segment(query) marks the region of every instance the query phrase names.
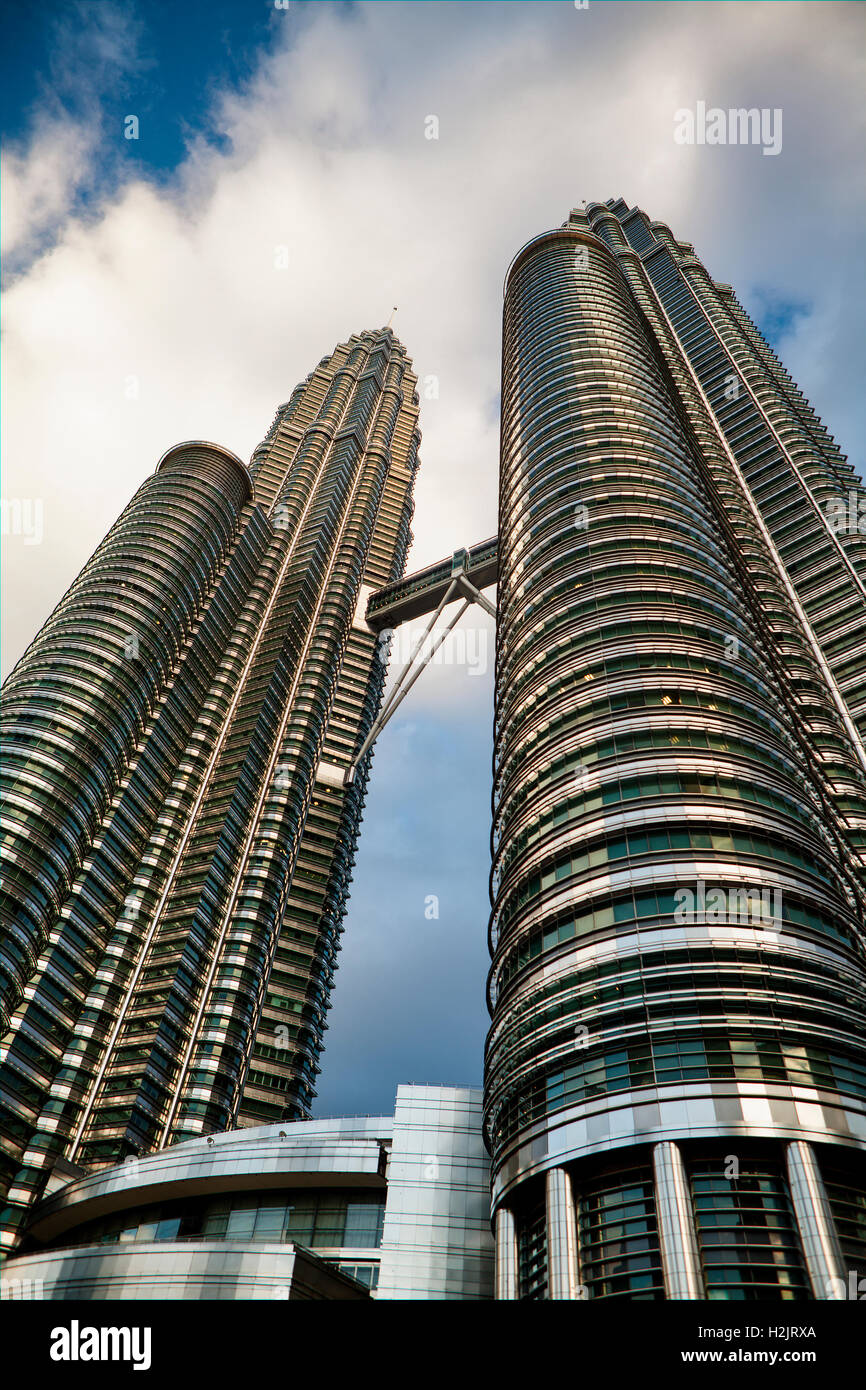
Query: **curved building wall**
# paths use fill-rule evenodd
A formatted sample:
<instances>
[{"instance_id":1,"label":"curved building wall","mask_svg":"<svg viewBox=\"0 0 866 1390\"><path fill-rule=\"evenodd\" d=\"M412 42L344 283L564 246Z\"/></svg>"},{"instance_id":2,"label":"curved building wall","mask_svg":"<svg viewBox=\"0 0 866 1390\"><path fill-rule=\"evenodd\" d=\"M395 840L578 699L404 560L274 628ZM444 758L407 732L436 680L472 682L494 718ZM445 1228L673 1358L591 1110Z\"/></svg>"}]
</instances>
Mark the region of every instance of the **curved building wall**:
<instances>
[{"instance_id":1,"label":"curved building wall","mask_svg":"<svg viewBox=\"0 0 866 1390\"><path fill-rule=\"evenodd\" d=\"M838 854L840 828L812 776L800 713L780 694L778 654L731 537L731 525L670 375L615 253L580 218L524 247L508 274L504 309L499 577L494 763L490 1004L493 1016L486 1056L485 1117L492 1162L501 1297L806 1297L838 1274L838 1240L825 1268L804 1246L788 1167L803 1157L788 1140L866 1147L866 978L857 898ZM759 1192L780 1182L791 1209L791 1260L750 1284L746 1258L721 1294L702 1270L693 1215L703 1165L718 1161L721 1136ZM617 1203L633 1218L633 1246L612 1246ZM751 568L772 567L756 540ZM826 724L839 719L825 694Z\"/></svg>"},{"instance_id":2,"label":"curved building wall","mask_svg":"<svg viewBox=\"0 0 866 1390\"><path fill-rule=\"evenodd\" d=\"M205 445L176 452L143 484L5 682L2 703L4 876L0 983L3 1033L77 872L162 695L166 691L222 567L250 489L243 467L222 449Z\"/></svg>"},{"instance_id":3,"label":"curved building wall","mask_svg":"<svg viewBox=\"0 0 866 1390\"><path fill-rule=\"evenodd\" d=\"M866 550L857 519L866 508L866 495L851 467L727 286L714 282L688 242L678 242L664 224L652 221L640 210L612 200L608 205L590 204L584 217L611 247L674 375L684 411L701 439L706 462L719 481L725 508L750 558L751 580L772 619L788 703L792 703L818 756L812 763L829 804L830 816L843 826L842 857L853 856L857 878L861 880L866 816L866 747L863 720L866 668L863 614L866 601Z\"/></svg>"},{"instance_id":4,"label":"curved building wall","mask_svg":"<svg viewBox=\"0 0 866 1390\"><path fill-rule=\"evenodd\" d=\"M118 557L142 569L141 592L160 591L133 636L144 680L120 670L115 702L105 711L104 734L117 742L116 786L107 776L87 849L58 890L19 983L27 982L4 1041L0 1179L8 1194L3 1238L10 1247L57 1159L97 1166L236 1125L304 1116L313 1098L370 758L350 788L342 781L376 714L385 673L382 648L363 618L367 593L403 572L418 459L416 377L403 347L387 328L354 336L324 360L282 408L248 471L229 452L197 440L172 448L58 610L80 614L88 629L117 624L127 580ZM63 628L56 613L9 682L11 711L34 652L48 653L28 686L49 717L65 718L63 697L53 700L51 635ZM60 802L53 811L68 839L75 809ZM88 773L75 766L67 781L73 798ZM149 616L162 662L152 660ZM197 518L201 535L184 540Z\"/></svg>"},{"instance_id":5,"label":"curved building wall","mask_svg":"<svg viewBox=\"0 0 866 1390\"><path fill-rule=\"evenodd\" d=\"M50 1193L32 1209L20 1252L3 1266L2 1297L60 1299L177 1297L232 1298L359 1297L367 1290L384 1299L491 1298L493 1248L489 1225L489 1166L481 1137L481 1092L447 1087L400 1086L394 1115L319 1120L258 1127L186 1142L100 1172L73 1177L70 1169L56 1171Z\"/></svg>"}]
</instances>

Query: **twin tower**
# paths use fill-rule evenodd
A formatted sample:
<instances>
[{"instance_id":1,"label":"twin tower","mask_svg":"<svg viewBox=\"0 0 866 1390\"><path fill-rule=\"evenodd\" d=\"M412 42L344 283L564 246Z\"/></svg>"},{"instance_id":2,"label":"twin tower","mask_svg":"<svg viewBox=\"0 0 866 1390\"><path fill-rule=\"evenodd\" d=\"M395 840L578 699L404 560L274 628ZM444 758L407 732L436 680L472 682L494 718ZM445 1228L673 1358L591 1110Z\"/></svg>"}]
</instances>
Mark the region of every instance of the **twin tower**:
<instances>
[{"instance_id":1,"label":"twin tower","mask_svg":"<svg viewBox=\"0 0 866 1390\"><path fill-rule=\"evenodd\" d=\"M499 1298L845 1298L866 1251L866 493L822 425L735 297L666 226L616 200L583 208L517 253L504 292L499 538L406 578L420 405L410 359L389 328L357 335L334 350L280 408L248 468L227 450L200 440L173 447L135 495L4 685L2 1174L7 1249L18 1246L58 1185L225 1131L298 1122L310 1113L386 669L381 630L498 582L488 1034L483 1105Z\"/></svg>"}]
</instances>

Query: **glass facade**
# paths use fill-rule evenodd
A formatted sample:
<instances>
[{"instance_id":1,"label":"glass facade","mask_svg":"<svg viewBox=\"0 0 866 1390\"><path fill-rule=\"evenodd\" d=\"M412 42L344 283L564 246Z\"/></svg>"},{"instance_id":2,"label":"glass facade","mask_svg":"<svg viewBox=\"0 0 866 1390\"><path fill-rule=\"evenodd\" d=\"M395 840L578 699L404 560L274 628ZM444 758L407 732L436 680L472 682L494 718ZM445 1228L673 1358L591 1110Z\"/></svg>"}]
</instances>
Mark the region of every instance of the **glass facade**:
<instances>
[{"instance_id":1,"label":"glass facade","mask_svg":"<svg viewBox=\"0 0 866 1390\"><path fill-rule=\"evenodd\" d=\"M821 1180L813 1157L866 1169L866 997L864 839L866 828L866 541L834 523L834 498L866 497L846 461L727 286L713 282L689 245L636 209L613 201L576 210L562 227L538 236L516 255L506 279L503 327L498 619L494 736L489 1002L492 1019L486 1050L485 1127L493 1162L493 1207L514 1213L520 1274L507 1296L538 1297L573 1286L585 1297L827 1297L841 1261L838 1233L825 1222L799 1249L797 1232ZM538 1220L520 1227L528 1190L559 1168L569 1172L578 1220L577 1255L547 1243L548 1289L541 1287ZM713 1176L688 1174L686 1146L698 1136L724 1136L734 1156L762 1136L779 1141L765 1173L758 1164L733 1192L712 1191ZM646 1155L641 1178L598 1178L595 1164L613 1148ZM705 1220L705 1199L729 1202L730 1245ZM772 1225L775 1200L788 1211L791 1241ZM577 1260L570 1285L558 1271Z\"/></svg>"},{"instance_id":2,"label":"glass facade","mask_svg":"<svg viewBox=\"0 0 866 1390\"><path fill-rule=\"evenodd\" d=\"M342 782L378 711L385 671L384 651L364 617L367 595L405 572L419 440L416 379L404 349L387 329L354 336L324 359L281 408L247 469L230 452L200 440L178 446L160 461L13 671L3 690L5 880L1 961L5 1040L0 1125L7 1247L58 1158L89 1168L226 1128L306 1116L313 1098L369 766L365 756L351 786Z\"/></svg>"},{"instance_id":3,"label":"glass facade","mask_svg":"<svg viewBox=\"0 0 866 1390\"><path fill-rule=\"evenodd\" d=\"M739 1163L737 1174L726 1175L722 1159L698 1159L689 1166L696 1228L707 1298L732 1300L810 1299L811 1293L784 1170L777 1153Z\"/></svg>"},{"instance_id":4,"label":"glass facade","mask_svg":"<svg viewBox=\"0 0 866 1390\"><path fill-rule=\"evenodd\" d=\"M866 1279L866 1173L857 1155L852 1156L841 1150L821 1156L821 1168L825 1187L840 1245L846 1273L857 1279ZM859 1292L866 1292L866 1284Z\"/></svg>"},{"instance_id":5,"label":"glass facade","mask_svg":"<svg viewBox=\"0 0 866 1390\"><path fill-rule=\"evenodd\" d=\"M233 1194L224 1197L178 1199L121 1212L72 1229L55 1248L84 1245L195 1239L237 1241L295 1242L309 1248L326 1247L377 1248L381 1243L385 1196L329 1190L325 1193L294 1190L247 1194Z\"/></svg>"},{"instance_id":6,"label":"glass facade","mask_svg":"<svg viewBox=\"0 0 866 1390\"><path fill-rule=\"evenodd\" d=\"M652 1168L647 1162L642 1166L603 1172L582 1182L578 1204L581 1272L588 1298L656 1299L665 1297Z\"/></svg>"},{"instance_id":7,"label":"glass facade","mask_svg":"<svg viewBox=\"0 0 866 1390\"><path fill-rule=\"evenodd\" d=\"M521 1299L538 1300L546 1298L548 1277L547 1260L547 1225L544 1186L536 1183L534 1192L523 1194L526 1205L521 1212L517 1228L517 1239L518 1255L517 1276Z\"/></svg>"}]
</instances>

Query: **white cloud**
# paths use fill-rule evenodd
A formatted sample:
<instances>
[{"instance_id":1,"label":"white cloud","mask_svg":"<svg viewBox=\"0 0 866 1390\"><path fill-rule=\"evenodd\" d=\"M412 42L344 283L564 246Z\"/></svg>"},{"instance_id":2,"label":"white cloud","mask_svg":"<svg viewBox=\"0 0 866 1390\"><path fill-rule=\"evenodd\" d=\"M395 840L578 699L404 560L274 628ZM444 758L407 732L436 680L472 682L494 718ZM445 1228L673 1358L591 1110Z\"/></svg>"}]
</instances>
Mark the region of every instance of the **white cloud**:
<instances>
[{"instance_id":1,"label":"white cloud","mask_svg":"<svg viewBox=\"0 0 866 1390\"><path fill-rule=\"evenodd\" d=\"M0 248L5 256L26 248L27 240L38 236L68 213L75 194L89 169L96 145L96 132L85 125L49 121L43 123L24 154L5 152L2 158L2 181L6 214L0 226Z\"/></svg>"},{"instance_id":2,"label":"white cloud","mask_svg":"<svg viewBox=\"0 0 866 1390\"><path fill-rule=\"evenodd\" d=\"M26 249L54 227L54 242L8 290L5 302L5 496L43 499L45 539L41 547L6 538L6 670L167 446L187 437L211 437L247 457L292 388L338 340L386 321L391 310L420 375L439 378L439 399L422 402L423 441L412 568L495 531L501 290L505 267L522 241L565 218L574 202L622 194L694 241L712 272L747 296L758 285L812 305L792 344L796 376L844 444L850 443L863 408L855 381L857 328L862 319L862 194L855 143L863 118L862 71L855 38L861 18L844 6L634 5L431 5L373 4L346 11L319 5L279 15L286 34L245 89L220 95L213 127L229 139L218 148L199 138L169 190L136 180L90 196L86 217L76 211L78 192L102 187L112 158L92 103L64 145L50 134L57 112L49 102L28 149L12 151L13 235ZM700 98L716 104L784 107L784 152L772 161L751 148L684 149L673 144L673 111ZM118 61L111 28L89 39L104 64ZM440 139L424 139L429 114L440 118ZM274 250L289 247L289 269L275 270Z\"/></svg>"},{"instance_id":3,"label":"white cloud","mask_svg":"<svg viewBox=\"0 0 866 1390\"><path fill-rule=\"evenodd\" d=\"M94 194L109 181L119 162L116 142L106 141L103 102L108 95L122 90L129 75L146 73L152 63L139 51L143 27L131 9L105 1L95 6L80 0L57 11L50 28L53 40L48 71L42 80L42 92L27 139L6 143L0 163L5 213L0 226L0 243L8 274L31 262L67 218L82 193Z\"/></svg>"}]
</instances>

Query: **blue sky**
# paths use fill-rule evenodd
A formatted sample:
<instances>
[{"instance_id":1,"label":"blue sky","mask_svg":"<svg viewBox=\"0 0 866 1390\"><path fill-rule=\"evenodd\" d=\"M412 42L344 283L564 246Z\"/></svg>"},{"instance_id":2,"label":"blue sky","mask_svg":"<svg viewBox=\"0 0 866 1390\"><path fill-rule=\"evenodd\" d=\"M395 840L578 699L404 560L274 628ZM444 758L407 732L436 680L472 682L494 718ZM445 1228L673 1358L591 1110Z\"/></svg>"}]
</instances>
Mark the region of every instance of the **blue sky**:
<instances>
[{"instance_id":1,"label":"blue sky","mask_svg":"<svg viewBox=\"0 0 866 1390\"><path fill-rule=\"evenodd\" d=\"M180 5L171 0L151 0L145 5L133 6L131 21L124 16L124 52L112 66L112 75L99 94L107 123L121 125L124 115L133 109L151 128L147 142L130 143L123 153L135 158L155 174L166 174L184 159L187 134L207 124L213 94L225 86L235 86L251 78L264 48L280 37L281 12L265 0L186 0ZM81 84L101 31L108 41L116 30L116 7L109 3L81 4L57 0L35 5L28 0L6 0L4 7L5 54L0 102L0 127L8 140L25 137L31 120L47 100L58 97L74 106L81 100Z\"/></svg>"},{"instance_id":2,"label":"blue sky","mask_svg":"<svg viewBox=\"0 0 866 1390\"><path fill-rule=\"evenodd\" d=\"M4 537L3 671L10 667L164 449L183 438L213 438L248 458L280 402L338 340L383 323L397 303L396 326L432 396L422 399L422 457L410 568L495 532L501 294L505 267L524 240L563 220L578 201L623 195L694 243L714 277L733 285L861 472L864 425L864 6L851 4L776 4L554 3L297 3L282 11L266 0L7 3L0 98L3 143L4 331L4 496L38 501L45 515L41 544ZM377 746L318 1096L320 1113L388 1110L399 1081L480 1081L484 1031L493 646L489 620L471 616L488 650L488 671L474 675L458 658L427 671ZM756 147L682 147L673 140L674 111L697 103L784 110L783 150L769 159ZM127 116L138 118L139 139L123 139ZM424 901L438 896L439 919L424 918ZM425 138L430 115L439 121L438 140Z\"/></svg>"}]
</instances>

